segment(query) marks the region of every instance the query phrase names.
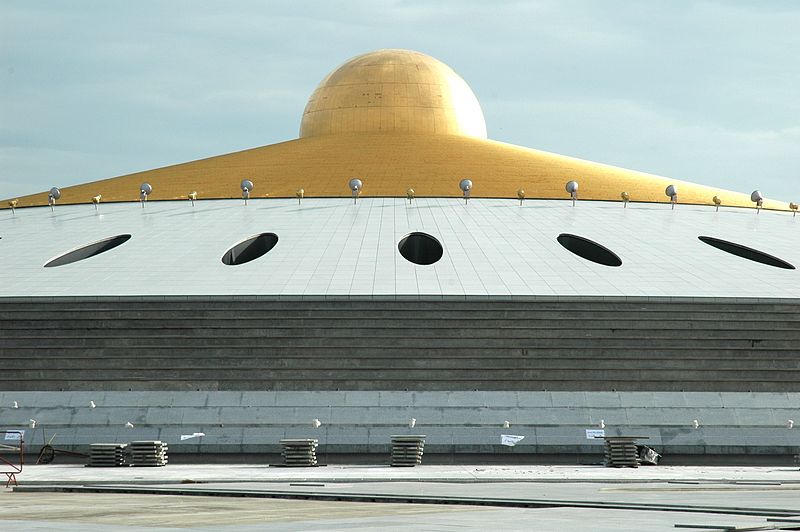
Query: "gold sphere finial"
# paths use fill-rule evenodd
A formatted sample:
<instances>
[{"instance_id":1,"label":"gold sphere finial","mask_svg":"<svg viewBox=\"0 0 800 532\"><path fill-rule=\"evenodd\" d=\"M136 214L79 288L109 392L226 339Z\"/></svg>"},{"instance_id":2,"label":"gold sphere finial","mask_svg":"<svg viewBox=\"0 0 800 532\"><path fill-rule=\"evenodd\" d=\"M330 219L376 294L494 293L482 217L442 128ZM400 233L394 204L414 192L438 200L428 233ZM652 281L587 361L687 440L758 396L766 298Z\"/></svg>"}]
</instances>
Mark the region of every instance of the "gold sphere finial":
<instances>
[{"instance_id":1,"label":"gold sphere finial","mask_svg":"<svg viewBox=\"0 0 800 532\"><path fill-rule=\"evenodd\" d=\"M525 190L521 188L517 190L517 198L519 199L520 203L522 206L525 198Z\"/></svg>"},{"instance_id":2,"label":"gold sphere finial","mask_svg":"<svg viewBox=\"0 0 800 532\"><path fill-rule=\"evenodd\" d=\"M309 99L304 110L300 127L300 138L349 133L380 132L392 131L416 134L440 134L487 138L485 119L478 100L466 82L448 66L434 58L419 52L397 49L383 49L360 55L349 60L326 76L319 84Z\"/></svg>"},{"instance_id":3,"label":"gold sphere finial","mask_svg":"<svg viewBox=\"0 0 800 532\"><path fill-rule=\"evenodd\" d=\"M410 204L415 197L415 192L413 188L408 188L406 191L406 197L408 200Z\"/></svg>"}]
</instances>

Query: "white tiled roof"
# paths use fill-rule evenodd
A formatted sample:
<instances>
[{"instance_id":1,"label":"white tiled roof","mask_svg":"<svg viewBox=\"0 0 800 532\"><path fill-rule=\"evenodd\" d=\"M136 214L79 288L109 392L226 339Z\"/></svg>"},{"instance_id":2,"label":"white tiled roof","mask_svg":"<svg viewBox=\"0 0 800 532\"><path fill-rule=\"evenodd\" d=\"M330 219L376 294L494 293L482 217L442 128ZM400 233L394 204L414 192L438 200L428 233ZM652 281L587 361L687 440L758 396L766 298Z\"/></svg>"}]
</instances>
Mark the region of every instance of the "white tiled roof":
<instances>
[{"instance_id":1,"label":"white tiled roof","mask_svg":"<svg viewBox=\"0 0 800 532\"><path fill-rule=\"evenodd\" d=\"M306 198L300 207L295 199L251 200L247 207L237 200L165 202L151 202L143 210L138 203L101 204L97 213L92 205L56 206L54 214L47 207L0 211L0 296L209 295L330 296L662 296L800 298L800 271L768 266L725 253L698 240L702 234L757 248L800 267L800 220L789 213L727 208L682 205L632 204L580 201L574 209L569 201L527 200L522 208L516 200L471 199L467 206L461 199L419 198L411 205L402 198L361 198L355 206L351 200ZM398 240L413 230L433 234L443 245L445 255L434 265L421 266L406 261L397 250ZM267 255L246 264L227 267L220 258L231 246L245 238L263 232L277 233L280 241ZM623 261L621 268L594 264L567 251L555 239L564 232L592 239L615 252ZM45 269L43 264L70 249L117 234L132 234L132 239L113 250L82 261Z\"/></svg>"}]
</instances>

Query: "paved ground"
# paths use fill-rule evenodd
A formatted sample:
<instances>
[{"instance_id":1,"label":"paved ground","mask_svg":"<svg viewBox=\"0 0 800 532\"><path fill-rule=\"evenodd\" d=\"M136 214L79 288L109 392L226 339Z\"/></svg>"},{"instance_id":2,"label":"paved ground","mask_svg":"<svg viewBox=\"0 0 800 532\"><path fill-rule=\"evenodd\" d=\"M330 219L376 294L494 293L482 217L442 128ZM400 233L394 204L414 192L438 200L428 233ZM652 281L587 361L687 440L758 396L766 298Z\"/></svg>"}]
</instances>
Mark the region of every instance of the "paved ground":
<instances>
[{"instance_id":1,"label":"paved ground","mask_svg":"<svg viewBox=\"0 0 800 532\"><path fill-rule=\"evenodd\" d=\"M665 466L630 468L608 468L600 466L533 465L428 465L412 468L393 468L381 465L332 465L315 468L289 468L242 464L174 464L161 468L90 468L75 464L52 464L48 465L26 465L19 479L24 484L53 483L167 483L188 480L214 482L275 482L312 481L335 482L414 481L477 482L575 482L606 482L703 481L800 482L800 467L723 467Z\"/></svg>"},{"instance_id":2,"label":"paved ground","mask_svg":"<svg viewBox=\"0 0 800 532\"><path fill-rule=\"evenodd\" d=\"M800 472L797 468L721 467L657 467L633 469L614 469L586 466L425 466L409 469L368 466L334 466L312 469L267 468L263 466L177 465L151 469L133 468L96 469L73 465L27 466L19 479L22 489L48 490L33 492L3 490L0 494L0 527L7 529L85 531L116 530L205 530L248 531L266 528L273 530L428 530L479 529L506 530L635 530L640 531L675 530L675 524L721 526L765 526L771 518L800 518ZM292 496L357 498L363 500L405 496L414 501L419 496L429 503L444 497L465 503L474 500L532 502L543 506L538 508L319 500L287 500L279 497ZM55 484L75 489L178 490L186 495L127 493L53 493ZM187 495L192 493L214 493L219 496Z\"/></svg>"}]
</instances>

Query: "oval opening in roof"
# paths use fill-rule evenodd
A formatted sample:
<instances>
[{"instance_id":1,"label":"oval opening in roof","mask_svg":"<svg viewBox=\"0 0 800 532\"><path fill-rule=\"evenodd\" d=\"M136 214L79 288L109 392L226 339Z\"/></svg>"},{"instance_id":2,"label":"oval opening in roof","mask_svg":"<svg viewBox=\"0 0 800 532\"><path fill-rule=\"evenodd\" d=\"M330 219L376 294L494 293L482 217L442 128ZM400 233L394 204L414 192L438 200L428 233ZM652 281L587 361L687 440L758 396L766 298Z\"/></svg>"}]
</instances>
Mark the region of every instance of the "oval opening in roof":
<instances>
[{"instance_id":1,"label":"oval opening in roof","mask_svg":"<svg viewBox=\"0 0 800 532\"><path fill-rule=\"evenodd\" d=\"M621 259L613 252L607 248L589 239L575 235L569 234L561 234L556 238L560 244L569 251L587 260L606 266L618 267L622 265Z\"/></svg>"},{"instance_id":2,"label":"oval opening in roof","mask_svg":"<svg viewBox=\"0 0 800 532\"><path fill-rule=\"evenodd\" d=\"M238 265L247 263L256 259L264 255L274 248L278 241L278 236L273 233L262 233L248 238L235 245L225 252L221 260L225 265Z\"/></svg>"},{"instance_id":3,"label":"oval opening in roof","mask_svg":"<svg viewBox=\"0 0 800 532\"><path fill-rule=\"evenodd\" d=\"M52 267L61 266L84 260L109 251L123 244L131 238L131 234L123 234L100 240L67 252L47 262L43 267Z\"/></svg>"},{"instance_id":4,"label":"oval opening in roof","mask_svg":"<svg viewBox=\"0 0 800 532\"><path fill-rule=\"evenodd\" d=\"M698 236L698 239L707 244L718 249L745 259L775 267L786 269L796 269L793 265L781 259L755 249L735 243L707 236Z\"/></svg>"},{"instance_id":5,"label":"oval opening in roof","mask_svg":"<svg viewBox=\"0 0 800 532\"><path fill-rule=\"evenodd\" d=\"M406 260L419 265L430 265L440 260L443 254L443 248L439 241L434 237L426 233L418 232L412 232L401 239L398 244L398 249L400 253Z\"/></svg>"}]
</instances>

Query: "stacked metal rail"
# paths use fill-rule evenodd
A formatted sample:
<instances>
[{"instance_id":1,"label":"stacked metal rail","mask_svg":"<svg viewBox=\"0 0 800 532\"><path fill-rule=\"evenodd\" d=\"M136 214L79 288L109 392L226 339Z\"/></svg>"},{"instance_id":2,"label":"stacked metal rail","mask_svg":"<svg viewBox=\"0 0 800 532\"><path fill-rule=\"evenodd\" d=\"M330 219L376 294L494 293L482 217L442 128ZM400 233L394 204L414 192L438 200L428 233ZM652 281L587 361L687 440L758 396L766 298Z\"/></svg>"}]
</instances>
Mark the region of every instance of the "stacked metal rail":
<instances>
[{"instance_id":1,"label":"stacked metal rail","mask_svg":"<svg viewBox=\"0 0 800 532\"><path fill-rule=\"evenodd\" d=\"M127 445L116 443L95 443L90 446L89 462L86 466L93 467L117 467L126 465L125 453Z\"/></svg>"},{"instance_id":2,"label":"stacked metal rail","mask_svg":"<svg viewBox=\"0 0 800 532\"><path fill-rule=\"evenodd\" d=\"M639 439L646 439L646 437L630 436L605 436L605 465L608 467L632 467L637 468L641 463L636 441Z\"/></svg>"},{"instance_id":3,"label":"stacked metal rail","mask_svg":"<svg viewBox=\"0 0 800 532\"><path fill-rule=\"evenodd\" d=\"M425 440L426 435L396 435L391 437L392 443L391 467L412 467L421 464Z\"/></svg>"},{"instance_id":4,"label":"stacked metal rail","mask_svg":"<svg viewBox=\"0 0 800 532\"><path fill-rule=\"evenodd\" d=\"M142 466L157 467L167 465L168 459L167 453L168 447L166 443L159 441L135 441L130 443L130 457L132 466Z\"/></svg>"},{"instance_id":5,"label":"stacked metal rail","mask_svg":"<svg viewBox=\"0 0 800 532\"><path fill-rule=\"evenodd\" d=\"M316 450L319 441L315 439L282 439L280 442L283 448L282 455L285 467L312 467L317 465Z\"/></svg>"}]
</instances>

